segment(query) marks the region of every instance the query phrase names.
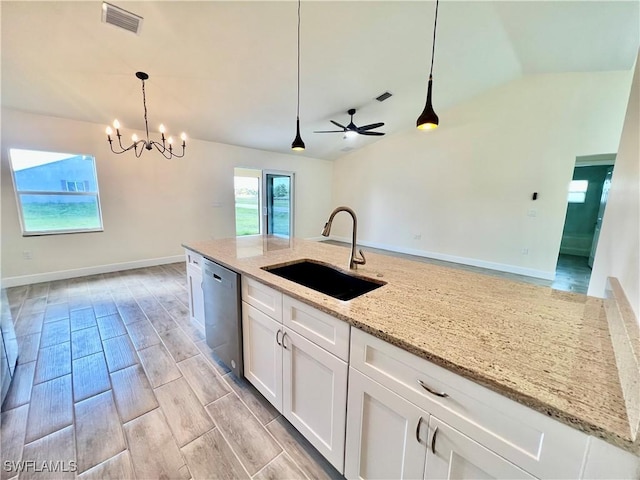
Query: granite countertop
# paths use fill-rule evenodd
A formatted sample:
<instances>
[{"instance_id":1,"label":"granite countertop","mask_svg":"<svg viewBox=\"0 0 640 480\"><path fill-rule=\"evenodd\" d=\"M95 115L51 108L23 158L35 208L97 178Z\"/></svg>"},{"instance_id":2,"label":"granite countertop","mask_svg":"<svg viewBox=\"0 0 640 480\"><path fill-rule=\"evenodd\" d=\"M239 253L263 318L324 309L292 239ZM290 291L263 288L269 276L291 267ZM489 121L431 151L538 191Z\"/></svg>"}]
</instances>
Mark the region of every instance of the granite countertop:
<instances>
[{"instance_id":1,"label":"granite countertop","mask_svg":"<svg viewBox=\"0 0 640 480\"><path fill-rule=\"evenodd\" d=\"M264 271L260 267L306 259L318 260L348 271L349 249L319 242L268 237L240 237L227 239L188 243L183 246L238 272L255 279L347 322L354 326L558 420L637 454L640 450L640 444L632 435L621 388L602 299L507 280L491 276L383 255L366 252L367 264L358 267L357 275L388 282L382 287L349 301L338 300Z\"/></svg>"}]
</instances>

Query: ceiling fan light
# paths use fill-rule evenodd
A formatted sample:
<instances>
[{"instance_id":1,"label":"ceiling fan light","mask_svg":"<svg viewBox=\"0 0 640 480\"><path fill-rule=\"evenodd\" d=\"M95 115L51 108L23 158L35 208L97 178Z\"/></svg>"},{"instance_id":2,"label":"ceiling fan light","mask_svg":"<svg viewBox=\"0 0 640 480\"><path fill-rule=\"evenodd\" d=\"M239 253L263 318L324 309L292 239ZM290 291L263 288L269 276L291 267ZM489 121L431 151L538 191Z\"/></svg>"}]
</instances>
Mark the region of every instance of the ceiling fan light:
<instances>
[{"instance_id":1,"label":"ceiling fan light","mask_svg":"<svg viewBox=\"0 0 640 480\"><path fill-rule=\"evenodd\" d=\"M345 133L345 137L348 138L355 138L358 134L356 131L352 130L347 130Z\"/></svg>"},{"instance_id":2,"label":"ceiling fan light","mask_svg":"<svg viewBox=\"0 0 640 480\"><path fill-rule=\"evenodd\" d=\"M423 111L416 121L416 127L421 130L425 130L434 129L439 125L439 118L435 112L433 108L432 101L432 80L430 77L428 84L427 100Z\"/></svg>"},{"instance_id":3,"label":"ceiling fan light","mask_svg":"<svg viewBox=\"0 0 640 480\"><path fill-rule=\"evenodd\" d=\"M305 144L302 139L300 133L300 125L299 118L297 118L296 125L296 136L291 146L292 150L297 151L301 151L305 150Z\"/></svg>"}]
</instances>

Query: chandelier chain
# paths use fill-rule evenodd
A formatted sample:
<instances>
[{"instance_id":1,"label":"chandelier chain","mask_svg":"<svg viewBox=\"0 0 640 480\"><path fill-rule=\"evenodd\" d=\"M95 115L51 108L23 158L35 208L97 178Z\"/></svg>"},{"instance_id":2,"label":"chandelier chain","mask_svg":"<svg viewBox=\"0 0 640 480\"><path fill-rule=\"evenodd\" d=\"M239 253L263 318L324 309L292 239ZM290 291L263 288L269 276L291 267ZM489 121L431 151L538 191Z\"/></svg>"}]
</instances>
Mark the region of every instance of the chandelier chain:
<instances>
[{"instance_id":1,"label":"chandelier chain","mask_svg":"<svg viewBox=\"0 0 640 480\"><path fill-rule=\"evenodd\" d=\"M149 142L149 132L147 114L146 98L145 87L145 82L143 79L142 82L143 104L144 110L144 117L146 133L147 143Z\"/></svg>"}]
</instances>

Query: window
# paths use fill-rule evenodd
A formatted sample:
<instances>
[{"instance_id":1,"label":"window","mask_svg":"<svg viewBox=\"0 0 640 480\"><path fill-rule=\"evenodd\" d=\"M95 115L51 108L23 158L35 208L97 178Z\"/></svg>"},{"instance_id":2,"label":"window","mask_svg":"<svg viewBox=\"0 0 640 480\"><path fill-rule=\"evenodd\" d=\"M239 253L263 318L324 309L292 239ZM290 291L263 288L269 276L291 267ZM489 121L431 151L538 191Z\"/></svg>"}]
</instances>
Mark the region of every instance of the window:
<instances>
[{"instance_id":1,"label":"window","mask_svg":"<svg viewBox=\"0 0 640 480\"><path fill-rule=\"evenodd\" d=\"M569 203L585 203L586 198L586 194L588 187L588 180L572 180L569 187L568 200Z\"/></svg>"},{"instance_id":2,"label":"window","mask_svg":"<svg viewBox=\"0 0 640 480\"><path fill-rule=\"evenodd\" d=\"M257 235L261 233L260 228L260 171L253 172L248 169L244 169L236 168L234 179L235 207L236 225L236 236Z\"/></svg>"},{"instance_id":3,"label":"window","mask_svg":"<svg viewBox=\"0 0 640 480\"><path fill-rule=\"evenodd\" d=\"M94 156L16 149L10 149L10 162L23 234L24 236L99 231L103 231Z\"/></svg>"},{"instance_id":4,"label":"window","mask_svg":"<svg viewBox=\"0 0 640 480\"><path fill-rule=\"evenodd\" d=\"M62 180L62 186L63 190L72 192L75 191L80 192L89 191L89 182L85 180L86 181L68 181Z\"/></svg>"}]
</instances>

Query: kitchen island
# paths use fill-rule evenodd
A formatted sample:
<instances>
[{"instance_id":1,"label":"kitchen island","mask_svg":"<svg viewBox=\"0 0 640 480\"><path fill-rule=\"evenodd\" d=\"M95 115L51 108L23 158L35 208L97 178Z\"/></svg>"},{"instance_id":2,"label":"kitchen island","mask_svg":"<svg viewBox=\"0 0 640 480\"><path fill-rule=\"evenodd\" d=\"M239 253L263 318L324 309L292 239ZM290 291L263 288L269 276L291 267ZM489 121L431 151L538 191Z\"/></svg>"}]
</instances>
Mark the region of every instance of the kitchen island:
<instances>
[{"instance_id":1,"label":"kitchen island","mask_svg":"<svg viewBox=\"0 0 640 480\"><path fill-rule=\"evenodd\" d=\"M637 439L633 438L621 388L605 312L603 300L460 270L371 253L367 253L367 263L351 273L387 283L381 287L349 301L340 301L265 271L261 268L310 258L348 271L348 252L345 248L318 242L257 236L187 243L184 247L345 322L352 326L557 420L636 454L640 451Z\"/></svg>"}]
</instances>

